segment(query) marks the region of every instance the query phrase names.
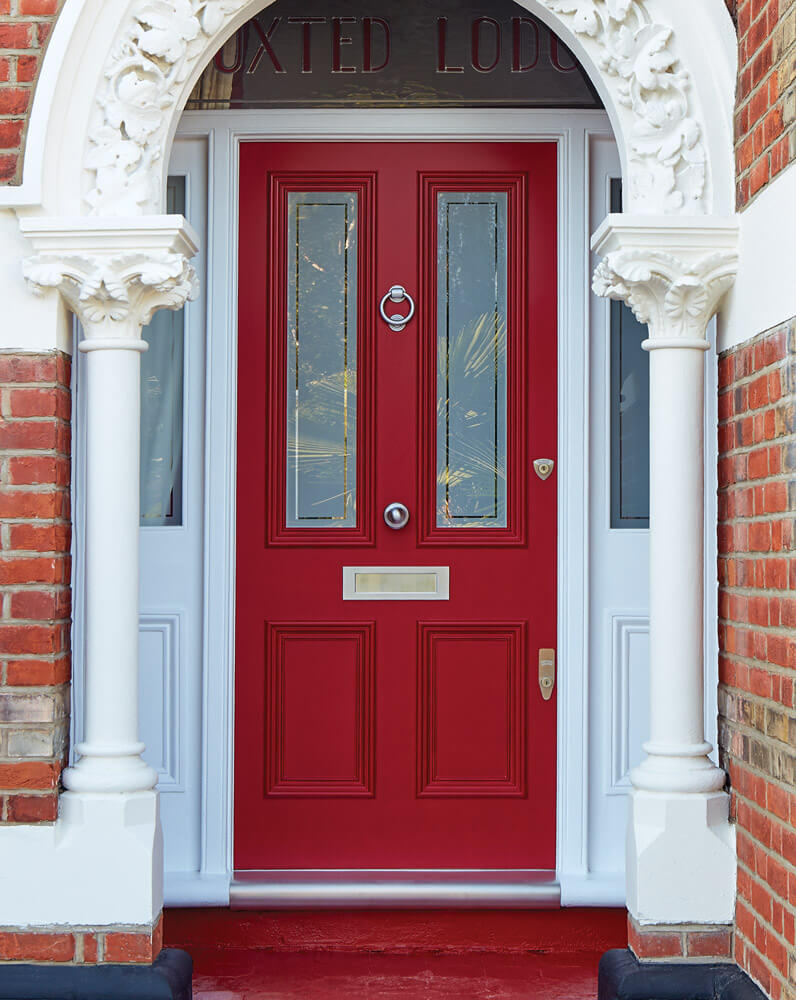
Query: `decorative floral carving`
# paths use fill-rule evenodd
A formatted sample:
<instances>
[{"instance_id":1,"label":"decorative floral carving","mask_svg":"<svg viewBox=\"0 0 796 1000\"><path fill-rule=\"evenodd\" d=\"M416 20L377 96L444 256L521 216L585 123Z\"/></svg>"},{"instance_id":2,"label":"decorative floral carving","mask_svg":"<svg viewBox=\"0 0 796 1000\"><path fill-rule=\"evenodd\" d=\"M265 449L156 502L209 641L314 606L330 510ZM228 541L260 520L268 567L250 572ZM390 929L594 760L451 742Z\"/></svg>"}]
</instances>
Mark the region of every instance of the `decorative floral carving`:
<instances>
[{"instance_id":1,"label":"decorative floral carving","mask_svg":"<svg viewBox=\"0 0 796 1000\"><path fill-rule=\"evenodd\" d=\"M134 216L158 210L160 206L162 157L175 106L185 82L198 62L209 57L209 40L229 17L244 6L248 0L141 0L135 7L110 55L97 101L96 117L89 130L89 147L84 164L93 175L90 189L84 197L93 214L108 216Z\"/></svg>"},{"instance_id":2,"label":"decorative floral carving","mask_svg":"<svg viewBox=\"0 0 796 1000\"><path fill-rule=\"evenodd\" d=\"M573 31L589 39L597 48L597 63L615 87L619 102L631 115L629 142L630 203L633 211L647 214L701 214L705 212L706 158L700 126L692 113L688 94L690 81L670 47L673 34L669 27L653 23L639 0L541 0L548 9L570 18Z\"/></svg>"},{"instance_id":3,"label":"decorative floral carving","mask_svg":"<svg viewBox=\"0 0 796 1000\"><path fill-rule=\"evenodd\" d=\"M642 249L629 249L609 253L596 268L592 287L597 295L626 302L640 323L649 325L651 338L704 340L706 326L716 311L722 297L733 284L737 270L737 254L727 252L718 252L686 260L665 252Z\"/></svg>"},{"instance_id":4,"label":"decorative floral carving","mask_svg":"<svg viewBox=\"0 0 796 1000\"><path fill-rule=\"evenodd\" d=\"M210 41L232 15L240 11L249 0L139 0L109 57L91 129L85 165L91 176L85 199L93 215L130 216L159 210L161 200L161 167L170 125L184 84L198 63L209 58ZM629 203L633 211L654 214L703 214L707 159L699 125L691 111L688 93L689 79L671 49L672 29L652 22L640 0L540 0L550 10L570 22L573 31L595 48L595 58L631 118L629 142Z\"/></svg>"},{"instance_id":5,"label":"decorative floral carving","mask_svg":"<svg viewBox=\"0 0 796 1000\"><path fill-rule=\"evenodd\" d=\"M108 321L119 324L119 336L129 336L129 320L143 326L150 322L155 311L162 308L176 310L198 295L199 284L193 267L182 254L167 251L131 252L126 253L86 255L77 253L57 254L41 253L26 260L23 266L25 279L35 294L42 294L48 288L58 289L67 303L79 318L90 335L92 326L101 325L103 337L112 336Z\"/></svg>"}]
</instances>

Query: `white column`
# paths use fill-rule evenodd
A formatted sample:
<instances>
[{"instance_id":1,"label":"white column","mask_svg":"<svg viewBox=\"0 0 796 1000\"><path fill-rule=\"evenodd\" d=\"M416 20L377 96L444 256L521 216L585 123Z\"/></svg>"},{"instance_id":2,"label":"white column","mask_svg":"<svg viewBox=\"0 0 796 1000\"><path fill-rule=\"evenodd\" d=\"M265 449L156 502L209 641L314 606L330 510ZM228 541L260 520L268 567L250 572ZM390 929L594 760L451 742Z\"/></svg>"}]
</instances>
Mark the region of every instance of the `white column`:
<instances>
[{"instance_id":1,"label":"white column","mask_svg":"<svg viewBox=\"0 0 796 1000\"><path fill-rule=\"evenodd\" d=\"M85 336L78 348L85 354L83 387L86 394L86 536L78 541L85 553L85 740L77 746L78 762L63 773L66 792L61 798L57 838L59 875L53 889L78 923L151 925L162 905L162 852L155 773L143 760L138 728L140 392L140 356L147 346L140 333L158 308L178 309L197 292L196 277L188 260L196 251L196 240L183 217L162 216L137 219L21 220L21 228L38 253L25 262L25 278L38 295L55 288L80 320ZM59 898L50 908L59 913Z\"/></svg>"},{"instance_id":2,"label":"white column","mask_svg":"<svg viewBox=\"0 0 796 1000\"><path fill-rule=\"evenodd\" d=\"M139 626L138 621L139 546L140 353L147 348L135 318L125 322L117 337L102 335L114 320L92 324L82 321L88 337L79 345L86 355L84 369L86 400L86 502L85 575L86 583L84 740L76 748L81 760L64 774L64 786L71 791L133 792L155 788L157 774L140 759L144 748L138 737Z\"/></svg>"},{"instance_id":3,"label":"white column","mask_svg":"<svg viewBox=\"0 0 796 1000\"><path fill-rule=\"evenodd\" d=\"M650 336L643 346L650 352L650 739L645 745L646 759L633 771L627 858L628 909L639 923L731 923L735 893L734 831L729 822L729 798L723 790L726 775L707 757L713 748L704 739L703 649L704 645L704 354L710 348L705 329L734 279L737 265L737 222L723 219L669 219L610 216L594 237L593 248L604 257L595 274L596 293L629 303L639 321L649 325Z\"/></svg>"}]
</instances>

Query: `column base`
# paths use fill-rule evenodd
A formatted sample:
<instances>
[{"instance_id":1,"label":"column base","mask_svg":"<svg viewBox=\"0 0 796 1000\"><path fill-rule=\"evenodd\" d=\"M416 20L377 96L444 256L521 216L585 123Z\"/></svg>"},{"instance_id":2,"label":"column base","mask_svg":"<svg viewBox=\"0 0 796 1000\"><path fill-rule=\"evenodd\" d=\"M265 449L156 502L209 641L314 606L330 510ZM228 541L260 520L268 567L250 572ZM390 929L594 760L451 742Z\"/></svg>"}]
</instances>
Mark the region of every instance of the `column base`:
<instances>
[{"instance_id":1,"label":"column base","mask_svg":"<svg viewBox=\"0 0 796 1000\"><path fill-rule=\"evenodd\" d=\"M670 963L642 963L628 950L610 950L602 956L599 967L598 1000L766 1000L765 995L738 966L725 964Z\"/></svg>"},{"instance_id":2,"label":"column base","mask_svg":"<svg viewBox=\"0 0 796 1000\"><path fill-rule=\"evenodd\" d=\"M627 848L627 903L630 914L640 925L649 924L731 924L734 916L736 876L735 831L729 821L729 796L724 792L701 794L683 794L634 790L631 796Z\"/></svg>"},{"instance_id":3,"label":"column base","mask_svg":"<svg viewBox=\"0 0 796 1000\"><path fill-rule=\"evenodd\" d=\"M152 965L96 965L92 966L36 965L14 965L0 966L0 1000L73 1000L76 996L83 1000L191 1000L192 961L187 952L175 949L163 950Z\"/></svg>"},{"instance_id":4,"label":"column base","mask_svg":"<svg viewBox=\"0 0 796 1000\"><path fill-rule=\"evenodd\" d=\"M69 791L60 796L60 818L51 826L0 826L0 926L32 928L56 926L104 927L109 926L152 926L162 909L163 877L162 835L159 822L157 793L152 791L121 795L85 795Z\"/></svg>"}]
</instances>

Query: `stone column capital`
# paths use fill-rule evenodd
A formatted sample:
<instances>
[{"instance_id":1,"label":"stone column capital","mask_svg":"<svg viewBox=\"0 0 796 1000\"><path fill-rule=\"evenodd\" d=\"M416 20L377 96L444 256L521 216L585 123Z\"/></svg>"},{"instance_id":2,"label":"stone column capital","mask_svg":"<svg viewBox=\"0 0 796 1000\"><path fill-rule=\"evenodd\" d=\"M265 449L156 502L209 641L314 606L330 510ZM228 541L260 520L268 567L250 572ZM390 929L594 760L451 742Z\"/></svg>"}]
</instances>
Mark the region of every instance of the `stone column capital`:
<instances>
[{"instance_id":1,"label":"stone column capital","mask_svg":"<svg viewBox=\"0 0 796 1000\"><path fill-rule=\"evenodd\" d=\"M708 349L704 331L724 296L734 282L738 263L738 224L736 220L711 218L662 219L609 215L594 237L591 248L603 257L595 270L593 286L595 294L628 303L638 321L649 326L650 337L643 346L649 350L666 347Z\"/></svg>"},{"instance_id":2,"label":"stone column capital","mask_svg":"<svg viewBox=\"0 0 796 1000\"><path fill-rule=\"evenodd\" d=\"M115 226L109 226L105 220L81 219L73 220L21 219L21 228L37 252L23 262L23 274L34 294L45 294L48 289L56 289L81 322L87 337L80 349L122 348L140 344L140 331L160 308L176 310L198 294L198 281L190 260L197 250L196 237L182 216L159 216L146 219L114 220Z\"/></svg>"}]
</instances>

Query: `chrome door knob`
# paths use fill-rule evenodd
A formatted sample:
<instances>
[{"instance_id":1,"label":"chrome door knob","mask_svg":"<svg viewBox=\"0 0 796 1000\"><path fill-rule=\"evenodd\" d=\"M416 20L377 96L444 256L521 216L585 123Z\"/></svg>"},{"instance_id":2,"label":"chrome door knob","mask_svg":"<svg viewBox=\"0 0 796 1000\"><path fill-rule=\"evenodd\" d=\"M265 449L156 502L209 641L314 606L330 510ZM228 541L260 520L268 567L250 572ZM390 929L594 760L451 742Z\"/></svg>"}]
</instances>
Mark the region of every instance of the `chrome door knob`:
<instances>
[{"instance_id":1,"label":"chrome door knob","mask_svg":"<svg viewBox=\"0 0 796 1000\"><path fill-rule=\"evenodd\" d=\"M409 510L404 504L397 502L392 502L384 509L384 518L385 522L391 529L400 530L406 526L410 518Z\"/></svg>"}]
</instances>

